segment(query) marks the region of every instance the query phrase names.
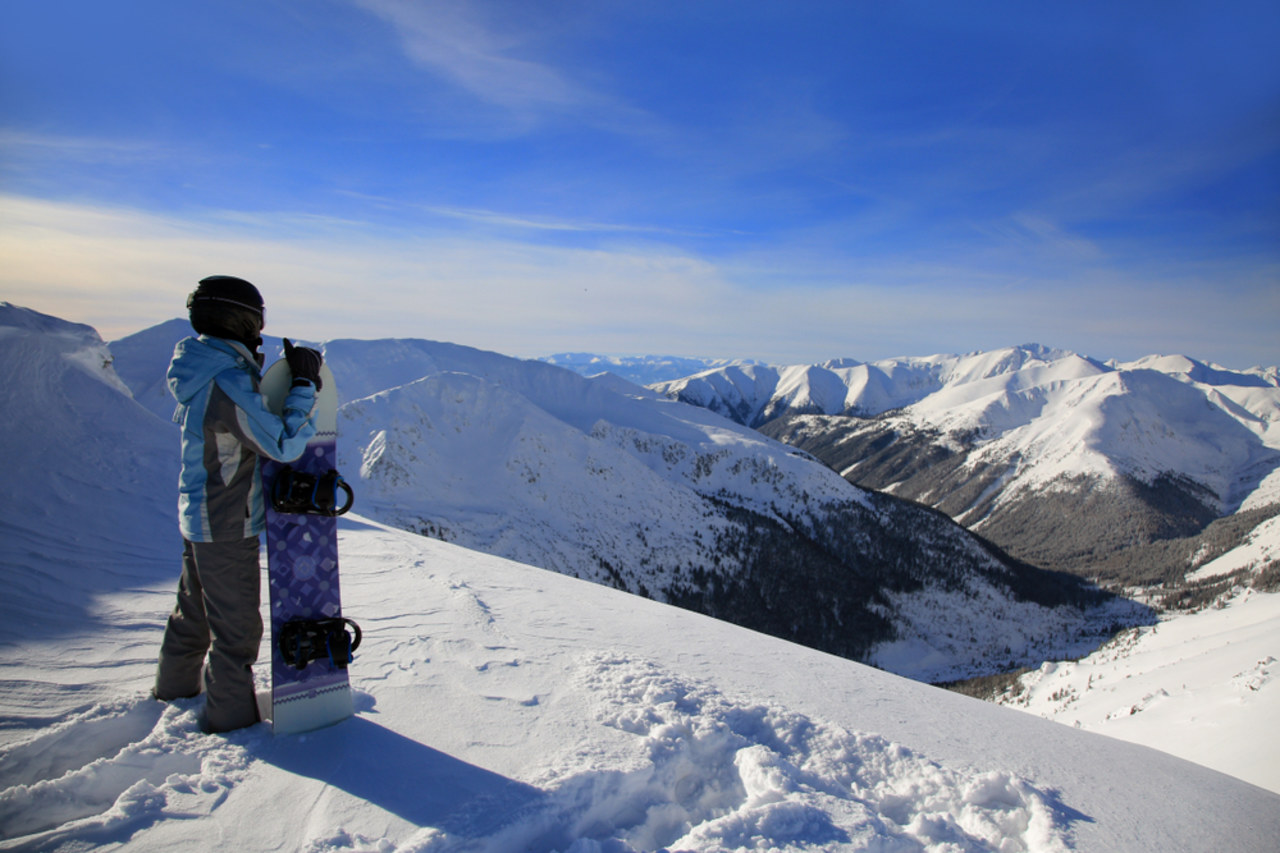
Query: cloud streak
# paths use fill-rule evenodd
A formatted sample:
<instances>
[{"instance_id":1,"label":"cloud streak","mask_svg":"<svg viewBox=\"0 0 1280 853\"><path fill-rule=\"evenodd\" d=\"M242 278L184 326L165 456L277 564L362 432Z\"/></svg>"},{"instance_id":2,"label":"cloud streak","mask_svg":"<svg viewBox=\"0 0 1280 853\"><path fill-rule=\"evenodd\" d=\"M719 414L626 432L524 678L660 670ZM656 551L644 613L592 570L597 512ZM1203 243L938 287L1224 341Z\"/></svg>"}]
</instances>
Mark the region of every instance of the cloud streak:
<instances>
[{"instance_id":1,"label":"cloud streak","mask_svg":"<svg viewBox=\"0 0 1280 853\"><path fill-rule=\"evenodd\" d=\"M457 3L440 0L353 0L355 5L391 25L406 56L418 66L454 84L480 102L504 111L517 122L519 132L528 132L548 122L567 121L618 132L654 132L659 120L610 93L585 83L552 54L551 46L561 41L546 11L521 4Z\"/></svg>"},{"instance_id":2,"label":"cloud streak","mask_svg":"<svg viewBox=\"0 0 1280 853\"><path fill-rule=\"evenodd\" d=\"M399 34L407 54L415 61L442 74L484 100L511 108L559 108L579 106L594 99L589 93L546 64L510 55L519 45L519 39L502 38L476 20L475 7L465 4L434 2L406 2L402 0L359 0L359 5L393 25Z\"/></svg>"}]
</instances>

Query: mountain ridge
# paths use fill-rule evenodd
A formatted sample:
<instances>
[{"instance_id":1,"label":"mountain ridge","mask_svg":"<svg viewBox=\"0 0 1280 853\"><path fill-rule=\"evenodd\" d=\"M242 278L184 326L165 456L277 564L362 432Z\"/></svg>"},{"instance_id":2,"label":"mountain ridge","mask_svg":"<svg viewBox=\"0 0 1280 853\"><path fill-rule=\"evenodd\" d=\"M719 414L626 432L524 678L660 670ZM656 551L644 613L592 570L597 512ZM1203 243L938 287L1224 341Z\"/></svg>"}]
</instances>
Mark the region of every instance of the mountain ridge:
<instances>
[{"instance_id":1,"label":"mountain ridge","mask_svg":"<svg viewBox=\"0 0 1280 853\"><path fill-rule=\"evenodd\" d=\"M589 378L605 373L612 374L638 385L645 386L660 382L673 380L707 370L733 365L756 363L750 359L733 359L699 358L664 355L625 356L615 355L602 355L584 352L564 352L541 357L539 360L565 368Z\"/></svg>"},{"instance_id":2,"label":"mountain ridge","mask_svg":"<svg viewBox=\"0 0 1280 853\"><path fill-rule=\"evenodd\" d=\"M1031 345L963 356L933 356L830 369L821 365L713 370L654 388L662 394L708 408L819 457L852 482L934 506L1028 562L1093 577L1098 565L1126 548L1200 532L1215 518L1280 502L1280 371L1271 367L1234 371L1184 356L1150 356L1131 362L1104 361L1063 350Z\"/></svg>"}]
</instances>

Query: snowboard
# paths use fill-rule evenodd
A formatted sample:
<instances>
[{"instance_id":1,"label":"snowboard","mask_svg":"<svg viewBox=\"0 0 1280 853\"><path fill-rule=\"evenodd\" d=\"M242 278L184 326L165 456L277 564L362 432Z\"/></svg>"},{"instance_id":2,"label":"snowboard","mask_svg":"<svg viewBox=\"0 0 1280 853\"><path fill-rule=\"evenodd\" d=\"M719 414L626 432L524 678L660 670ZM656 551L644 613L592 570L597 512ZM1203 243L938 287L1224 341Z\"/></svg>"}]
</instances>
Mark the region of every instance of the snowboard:
<instances>
[{"instance_id":1,"label":"snowboard","mask_svg":"<svg viewBox=\"0 0 1280 853\"><path fill-rule=\"evenodd\" d=\"M279 493L295 485L324 484L324 477L336 478L337 398L335 382L327 364L321 368L322 389L317 395L315 422L317 432L300 458L288 464L263 458L262 471L265 494L272 658L272 723L275 734L304 732L338 722L354 714L347 667L353 645L345 628L352 623L341 616L336 513L298 511L302 506L277 500ZM287 362L281 358L263 374L259 389L269 409L280 415L293 378ZM346 488L347 508L352 493Z\"/></svg>"}]
</instances>

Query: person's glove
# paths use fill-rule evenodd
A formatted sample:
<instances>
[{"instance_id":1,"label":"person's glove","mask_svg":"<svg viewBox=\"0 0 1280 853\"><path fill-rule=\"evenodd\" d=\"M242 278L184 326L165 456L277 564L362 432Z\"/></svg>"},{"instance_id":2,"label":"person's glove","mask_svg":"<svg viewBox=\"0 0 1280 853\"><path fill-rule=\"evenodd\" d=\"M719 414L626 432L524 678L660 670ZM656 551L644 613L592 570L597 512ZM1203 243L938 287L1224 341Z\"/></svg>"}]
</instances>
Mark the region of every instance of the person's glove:
<instances>
[{"instance_id":1,"label":"person's glove","mask_svg":"<svg viewBox=\"0 0 1280 853\"><path fill-rule=\"evenodd\" d=\"M322 381L320 377L320 370L323 364L323 357L317 350L305 347L295 347L289 339L284 339L283 343L284 347L285 358L290 368L295 385L299 380L306 380L314 386L318 393L322 387Z\"/></svg>"}]
</instances>

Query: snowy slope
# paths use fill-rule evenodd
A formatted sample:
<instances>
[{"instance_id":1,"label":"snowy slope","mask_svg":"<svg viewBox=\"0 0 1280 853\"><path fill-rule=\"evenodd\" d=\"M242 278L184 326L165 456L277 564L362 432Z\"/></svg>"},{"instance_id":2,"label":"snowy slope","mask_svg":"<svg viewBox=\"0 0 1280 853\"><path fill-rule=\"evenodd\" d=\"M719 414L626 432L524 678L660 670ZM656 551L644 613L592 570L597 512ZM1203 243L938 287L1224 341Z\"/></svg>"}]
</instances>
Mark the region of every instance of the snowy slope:
<instances>
[{"instance_id":1,"label":"snowy slope","mask_svg":"<svg viewBox=\"0 0 1280 853\"><path fill-rule=\"evenodd\" d=\"M171 471L146 461L176 455L172 432L121 391L91 330L24 313L5 313L5 359L26 369L0 377L8 418L0 430L4 470L25 473L21 505L0 543L0 561L12 589L39 583L44 610L8 608L0 656L0 850L118 850L488 851L791 850L1271 850L1280 828L1280 796L1158 752L968 699L668 606L348 516L340 522L345 610L364 625L366 638L352 671L357 717L324 731L276 739L265 724L222 737L198 731L199 698L165 706L145 698L179 566ZM106 514L67 531L67 515L91 506ZM96 431L131 451L117 459L94 441ZM47 442L36 430L63 430Z\"/></svg>"},{"instance_id":2,"label":"snowy slope","mask_svg":"<svg viewBox=\"0 0 1280 853\"><path fill-rule=\"evenodd\" d=\"M1214 608L1167 618L1157 626L1132 629L1080 661L1049 663L1026 675L997 701L1068 725L1151 746L1218 769L1274 791L1280 791L1280 740L1273 732L1280 715L1280 596L1244 589Z\"/></svg>"},{"instance_id":3,"label":"snowy slope","mask_svg":"<svg viewBox=\"0 0 1280 853\"><path fill-rule=\"evenodd\" d=\"M1099 628L1145 618L1121 602L1088 615L1062 601L1082 601L1053 580L1001 562L958 528L914 507L866 494L806 457L699 409L667 401L607 375L588 380L559 369L453 346L418 342L333 342L325 346L336 366L383 365L387 346L431 350L433 374L342 407L342 467L360 473L362 487L378 519L492 553L673 602L826 650L861 658L883 619L896 637L928 655L876 657L899 672L934 681L1045 656L1044 644L1096 643ZM941 631L929 611L912 605L924 597L961 617Z\"/></svg>"},{"instance_id":4,"label":"snowy slope","mask_svg":"<svg viewBox=\"0 0 1280 853\"><path fill-rule=\"evenodd\" d=\"M5 511L0 516L0 555L6 578L4 595L0 595L0 642L13 642L17 637L57 635L81 619L91 628L96 612L89 597L70 599L57 593L72 584L90 593L143 582L165 573L170 542L155 537L155 519L173 516L178 472L176 432L131 400L127 389L110 366L111 354L95 330L72 324L5 303L0 303L0 412L4 412L0 443L6 483ZM48 549L52 545L65 548L65 556Z\"/></svg>"},{"instance_id":5,"label":"snowy slope","mask_svg":"<svg viewBox=\"0 0 1280 853\"><path fill-rule=\"evenodd\" d=\"M1205 582L1234 575L1243 580L1254 578L1261 573L1272 571L1280 573L1280 515L1264 521L1253 529L1241 544L1218 557L1201 563L1188 579L1192 581Z\"/></svg>"},{"instance_id":6,"label":"snowy slope","mask_svg":"<svg viewBox=\"0 0 1280 853\"><path fill-rule=\"evenodd\" d=\"M1127 475L1149 483L1169 473L1189 479L1200 486L1216 515L1234 511L1280 461L1280 432L1274 435L1263 418L1214 403L1209 390L1151 370L1118 371L1062 380L1055 371L1021 371L997 382L988 380L933 395L903 415L917 429L933 429L945 435L975 436L965 459L969 469L997 467L1012 459L1018 461L990 511L1017 498L1021 492L1060 488L1074 477L1086 476L1105 480ZM1280 389L1274 388L1262 400L1280 401Z\"/></svg>"},{"instance_id":7,"label":"snowy slope","mask_svg":"<svg viewBox=\"0 0 1280 853\"><path fill-rule=\"evenodd\" d=\"M1239 545L1211 559L1206 557L1189 577L1193 588L1207 591L1206 603L1191 612L1168 612L1158 625L1127 630L1082 660L1047 663L1022 677L995 700L1076 727L1147 745L1220 769L1274 791L1280 791L1280 739L1273 735L1274 723L1280 714L1280 646L1280 517L1269 518L1256 525Z\"/></svg>"},{"instance_id":8,"label":"snowy slope","mask_svg":"<svg viewBox=\"0 0 1280 853\"><path fill-rule=\"evenodd\" d=\"M619 393L611 380L585 380L562 371L517 370L507 363L498 373L443 372L346 405L342 408L343 469L358 473L369 512L383 521L477 549L666 600L849 656L862 656L860 621L885 619L897 635L870 658L899 673L934 681L1043 656L1072 642L1091 649L1103 627L1145 618L1122 601L1085 615L1074 606L1057 606L1048 589L1014 591L1015 576L1053 586L1059 579L1032 580L1029 570L1004 566L958 528L935 515L864 494L828 470L703 411L642 395ZM797 553L817 542L836 556L756 555L772 524L776 540ZM765 573L779 559L783 567L778 576Z\"/></svg>"},{"instance_id":9,"label":"snowy slope","mask_svg":"<svg viewBox=\"0 0 1280 853\"><path fill-rule=\"evenodd\" d=\"M160 586L106 597L115 619L88 636L75 632L0 656L4 676L53 692L65 678L74 682L37 718L6 695L0 702L8 745L0 755L0 850L82 849L147 851L217 847L237 850L426 851L855 850L1098 850L1202 849L1269 850L1280 825L1280 796L1166 755L944 692L636 597L354 519L341 524L346 609L365 625L367 640L352 670L359 714L344 724L304 736L273 738L266 724L226 736L205 736L198 731L199 699L162 706L143 697L154 665L146 643L107 666L67 654L87 642L108 643L137 633L155 645L168 596Z\"/></svg>"}]
</instances>

